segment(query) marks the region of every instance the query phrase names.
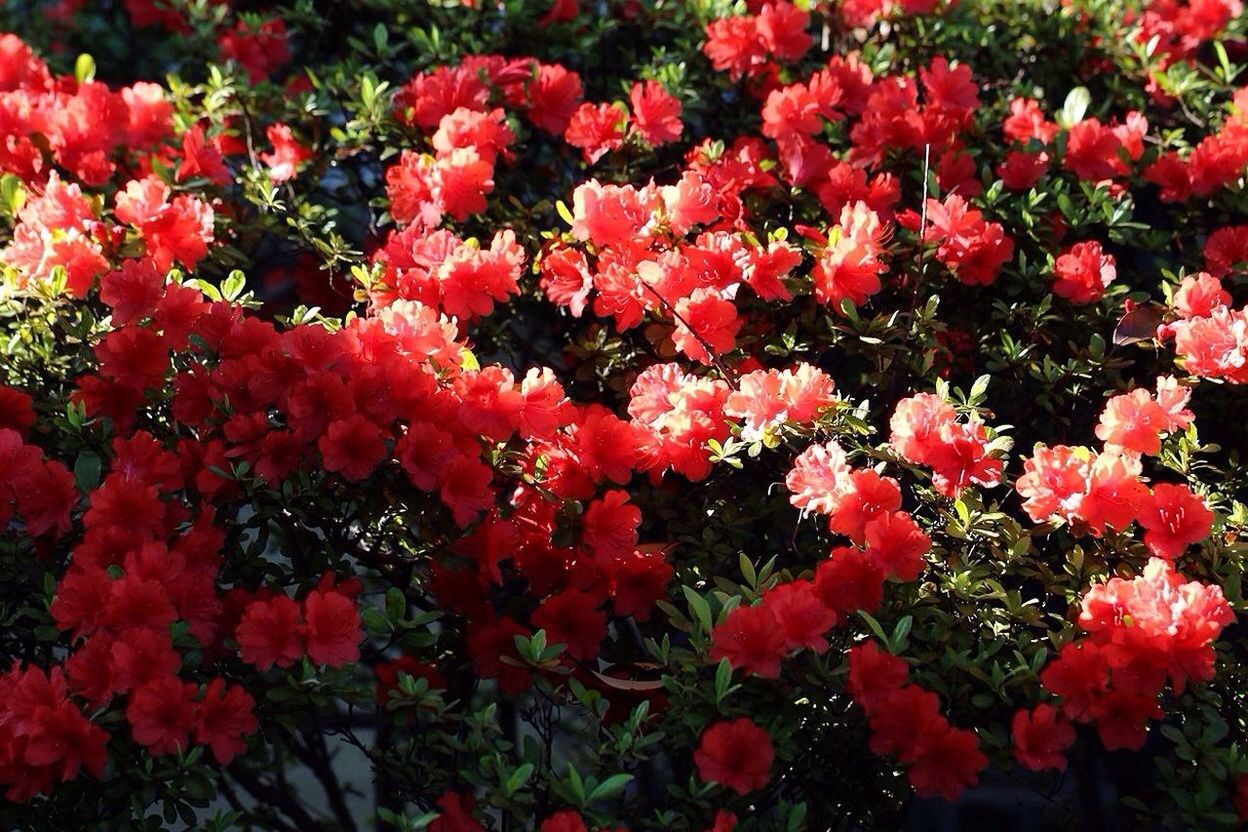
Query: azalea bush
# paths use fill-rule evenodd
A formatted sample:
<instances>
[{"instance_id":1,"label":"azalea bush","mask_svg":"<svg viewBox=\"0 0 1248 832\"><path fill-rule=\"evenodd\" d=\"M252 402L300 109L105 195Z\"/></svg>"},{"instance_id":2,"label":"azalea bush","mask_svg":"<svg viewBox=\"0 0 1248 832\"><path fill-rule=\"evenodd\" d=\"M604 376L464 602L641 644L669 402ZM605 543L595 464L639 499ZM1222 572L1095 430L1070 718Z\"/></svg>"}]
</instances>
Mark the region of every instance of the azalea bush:
<instances>
[{"instance_id":1,"label":"azalea bush","mask_svg":"<svg viewBox=\"0 0 1248 832\"><path fill-rule=\"evenodd\" d=\"M1239 0L970 0L321 2L11 0L1 7L0 173L0 827L27 830L713 830L894 829L1007 788L1041 828L1234 829L1248 814L1248 650L1238 639L1248 538L1248 20Z\"/></svg>"}]
</instances>

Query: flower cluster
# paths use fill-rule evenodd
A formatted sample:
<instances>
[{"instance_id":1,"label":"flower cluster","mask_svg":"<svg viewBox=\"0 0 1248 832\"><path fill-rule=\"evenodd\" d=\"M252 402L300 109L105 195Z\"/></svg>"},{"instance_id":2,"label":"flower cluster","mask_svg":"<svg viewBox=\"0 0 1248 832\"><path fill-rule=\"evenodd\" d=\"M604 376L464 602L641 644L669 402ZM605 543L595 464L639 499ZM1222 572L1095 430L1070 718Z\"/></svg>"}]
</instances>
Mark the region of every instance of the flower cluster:
<instances>
[{"instance_id":1,"label":"flower cluster","mask_svg":"<svg viewBox=\"0 0 1248 832\"><path fill-rule=\"evenodd\" d=\"M873 641L854 645L848 652L849 675L847 688L854 701L865 710L871 729L870 750L876 754L895 756L906 768L907 777L919 796L938 795L950 798L977 782L979 773L987 764L987 757L979 750L979 740L973 731L953 727L941 713L938 697L909 680L909 668L902 659L879 649Z\"/></svg>"},{"instance_id":2,"label":"flower cluster","mask_svg":"<svg viewBox=\"0 0 1248 832\"><path fill-rule=\"evenodd\" d=\"M1213 642L1234 617L1219 587L1187 581L1165 559L1151 558L1142 575L1131 579L1116 578L1092 588L1084 598L1079 623L1087 635L1066 644L1040 674L1047 691L1059 697L1062 714L1073 721L1094 722L1105 747L1139 749L1146 740L1149 721L1163 716L1157 698L1167 681L1180 693L1189 680L1205 681L1213 677ZM1044 767L1057 767L1052 759Z\"/></svg>"}]
</instances>

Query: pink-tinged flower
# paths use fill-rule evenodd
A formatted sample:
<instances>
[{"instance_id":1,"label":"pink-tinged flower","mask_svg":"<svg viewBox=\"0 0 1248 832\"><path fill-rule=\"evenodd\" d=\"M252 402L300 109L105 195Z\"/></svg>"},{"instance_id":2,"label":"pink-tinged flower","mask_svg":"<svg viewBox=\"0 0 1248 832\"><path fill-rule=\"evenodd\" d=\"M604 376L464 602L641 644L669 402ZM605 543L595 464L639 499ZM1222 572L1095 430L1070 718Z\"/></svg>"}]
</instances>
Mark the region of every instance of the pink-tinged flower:
<instances>
[{"instance_id":1,"label":"pink-tinged flower","mask_svg":"<svg viewBox=\"0 0 1248 832\"><path fill-rule=\"evenodd\" d=\"M837 443L831 441L823 445L812 445L796 458L793 467L786 477L786 486L791 493L790 503L805 512L815 512L829 515L837 508L841 495L850 487L849 480L852 470L847 460L846 453Z\"/></svg>"},{"instance_id":2,"label":"pink-tinged flower","mask_svg":"<svg viewBox=\"0 0 1248 832\"><path fill-rule=\"evenodd\" d=\"M294 178L300 165L312 158L313 154L310 150L295 139L289 125L278 123L267 127L266 135L273 148L272 152L261 153L260 158L269 168L269 174L274 183L281 183Z\"/></svg>"}]
</instances>

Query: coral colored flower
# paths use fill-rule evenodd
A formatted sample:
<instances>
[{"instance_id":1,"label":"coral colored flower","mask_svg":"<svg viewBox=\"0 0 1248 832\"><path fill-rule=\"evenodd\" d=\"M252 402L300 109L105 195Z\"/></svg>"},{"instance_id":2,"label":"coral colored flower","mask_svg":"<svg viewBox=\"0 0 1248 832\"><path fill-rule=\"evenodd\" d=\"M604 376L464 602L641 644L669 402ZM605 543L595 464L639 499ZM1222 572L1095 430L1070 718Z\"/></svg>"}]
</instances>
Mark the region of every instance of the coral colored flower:
<instances>
[{"instance_id":1,"label":"coral colored flower","mask_svg":"<svg viewBox=\"0 0 1248 832\"><path fill-rule=\"evenodd\" d=\"M1116 277L1116 268L1113 256L1102 252L1100 244L1096 240L1076 244L1056 259L1053 293L1077 304L1088 304L1100 299L1104 295L1104 291Z\"/></svg>"},{"instance_id":2,"label":"coral colored flower","mask_svg":"<svg viewBox=\"0 0 1248 832\"><path fill-rule=\"evenodd\" d=\"M1067 763L1065 753L1075 741L1075 730L1052 705L1040 704L1030 711L1021 708L1015 713L1012 724L1013 752L1016 760L1025 767L1034 771L1049 769L1064 771Z\"/></svg>"},{"instance_id":3,"label":"coral colored flower","mask_svg":"<svg viewBox=\"0 0 1248 832\"><path fill-rule=\"evenodd\" d=\"M1178 556L1190 545L1206 538L1211 529L1214 516L1202 497L1193 493L1186 485L1159 483L1153 487L1150 498L1144 505L1137 520L1145 530L1144 542L1153 555L1171 560Z\"/></svg>"},{"instance_id":4,"label":"coral colored flower","mask_svg":"<svg viewBox=\"0 0 1248 832\"><path fill-rule=\"evenodd\" d=\"M793 467L786 477L785 483L791 494L790 503L804 512L812 511L827 514L832 513L838 505L841 495L850 487L849 479L852 472L844 450L833 441L822 445L811 445L795 459Z\"/></svg>"},{"instance_id":5,"label":"coral colored flower","mask_svg":"<svg viewBox=\"0 0 1248 832\"><path fill-rule=\"evenodd\" d=\"M736 345L736 336L743 324L736 307L721 291L708 287L698 287L689 297L680 299L675 306L677 318L673 341L677 348L691 359L707 364L713 363L715 357L731 351Z\"/></svg>"},{"instance_id":6,"label":"coral colored flower","mask_svg":"<svg viewBox=\"0 0 1248 832\"><path fill-rule=\"evenodd\" d=\"M655 146L675 141L680 138L683 128L680 118L682 106L680 101L669 93L657 82L652 80L634 84L630 91L630 99L632 125L648 144Z\"/></svg>"},{"instance_id":7,"label":"coral colored flower","mask_svg":"<svg viewBox=\"0 0 1248 832\"><path fill-rule=\"evenodd\" d=\"M259 158L268 166L271 179L276 183L282 183L294 177L300 165L312 158L312 152L295 139L289 126L280 122L269 126L266 131L266 135L274 151L259 154Z\"/></svg>"},{"instance_id":8,"label":"coral colored flower","mask_svg":"<svg viewBox=\"0 0 1248 832\"><path fill-rule=\"evenodd\" d=\"M1220 279L1206 272L1202 272L1186 276L1173 296L1173 308L1181 317L1186 319L1210 316L1215 308L1228 306L1231 302L1231 296L1225 289Z\"/></svg>"},{"instance_id":9,"label":"coral colored flower","mask_svg":"<svg viewBox=\"0 0 1248 832\"><path fill-rule=\"evenodd\" d=\"M598 104L584 103L573 113L564 133L564 139L569 145L581 149L585 162L592 165L607 153L623 146L627 114L622 107L611 103Z\"/></svg>"},{"instance_id":10,"label":"coral colored flower","mask_svg":"<svg viewBox=\"0 0 1248 832\"><path fill-rule=\"evenodd\" d=\"M887 577L904 582L913 581L920 575L927 565L923 557L931 548L931 540L907 512L897 511L881 514L866 524L864 531L864 537L867 554L875 560Z\"/></svg>"},{"instance_id":11,"label":"coral colored flower","mask_svg":"<svg viewBox=\"0 0 1248 832\"><path fill-rule=\"evenodd\" d=\"M699 777L704 781L717 783L743 795L765 785L770 778L770 768L775 755L768 733L748 718L742 717L735 720L715 723L704 731L694 755Z\"/></svg>"}]
</instances>

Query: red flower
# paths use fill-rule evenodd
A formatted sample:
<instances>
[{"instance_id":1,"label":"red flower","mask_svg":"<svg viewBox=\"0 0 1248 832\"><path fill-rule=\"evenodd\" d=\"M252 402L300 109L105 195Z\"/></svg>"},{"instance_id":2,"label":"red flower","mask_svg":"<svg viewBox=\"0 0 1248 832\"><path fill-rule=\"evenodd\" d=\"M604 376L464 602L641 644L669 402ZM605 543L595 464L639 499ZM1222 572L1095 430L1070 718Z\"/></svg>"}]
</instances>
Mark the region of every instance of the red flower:
<instances>
[{"instance_id":1,"label":"red flower","mask_svg":"<svg viewBox=\"0 0 1248 832\"><path fill-rule=\"evenodd\" d=\"M264 21L254 30L242 19L232 29L217 40L223 59L237 61L246 71L252 84L266 79L276 69L288 62L292 56L287 41L285 23L280 17Z\"/></svg>"},{"instance_id":2,"label":"red flower","mask_svg":"<svg viewBox=\"0 0 1248 832\"><path fill-rule=\"evenodd\" d=\"M711 658L716 661L727 658L734 668L766 678L776 678L779 674L781 661L788 650L786 637L772 608L765 604L753 606L738 607L729 612L722 623L712 630Z\"/></svg>"},{"instance_id":3,"label":"red flower","mask_svg":"<svg viewBox=\"0 0 1248 832\"><path fill-rule=\"evenodd\" d=\"M475 799L470 795L447 791L435 803L439 816L428 825L429 832L484 832L484 828L472 815L475 805Z\"/></svg>"},{"instance_id":4,"label":"red flower","mask_svg":"<svg viewBox=\"0 0 1248 832\"><path fill-rule=\"evenodd\" d=\"M902 761L910 764L906 774L918 797L938 795L947 800L955 800L965 788L977 785L979 772L987 766L987 758L980 749L977 735L971 731L951 727L946 723L942 726L935 724L919 736L913 747L900 755Z\"/></svg>"},{"instance_id":5,"label":"red flower","mask_svg":"<svg viewBox=\"0 0 1248 832\"><path fill-rule=\"evenodd\" d=\"M558 64L542 64L529 90L529 102L528 117L538 128L555 135L563 135L583 94L579 76Z\"/></svg>"},{"instance_id":6,"label":"red flower","mask_svg":"<svg viewBox=\"0 0 1248 832\"><path fill-rule=\"evenodd\" d=\"M588 832L588 829L581 815L573 810L563 810L552 815L542 822L539 832Z\"/></svg>"},{"instance_id":7,"label":"red flower","mask_svg":"<svg viewBox=\"0 0 1248 832\"><path fill-rule=\"evenodd\" d=\"M246 742L244 738L257 730L258 723L253 711L255 702L252 697L239 685L231 685L227 691L224 679L216 678L209 683L197 708L194 729L196 742L210 747L218 764L227 765L236 755L246 750Z\"/></svg>"},{"instance_id":8,"label":"red flower","mask_svg":"<svg viewBox=\"0 0 1248 832\"><path fill-rule=\"evenodd\" d=\"M704 730L694 757L699 776L703 781L718 783L743 795L766 784L770 778L770 771L774 756L771 740L767 732L748 718L742 717L731 721L719 722Z\"/></svg>"},{"instance_id":9,"label":"red flower","mask_svg":"<svg viewBox=\"0 0 1248 832\"><path fill-rule=\"evenodd\" d=\"M102 777L107 760L106 746L109 736L105 730L91 723L73 703L64 700L54 703L50 702L34 710L22 761L31 766L47 766L62 783L74 779L83 766L97 778Z\"/></svg>"},{"instance_id":10,"label":"red flower","mask_svg":"<svg viewBox=\"0 0 1248 832\"><path fill-rule=\"evenodd\" d=\"M784 637L785 651L806 647L821 653L829 647L824 636L838 621L837 613L825 606L810 580L798 580L778 585L763 595L762 604L770 609Z\"/></svg>"},{"instance_id":11,"label":"red flower","mask_svg":"<svg viewBox=\"0 0 1248 832\"><path fill-rule=\"evenodd\" d=\"M266 136L273 147L273 151L259 154L259 158L269 167L269 175L274 183L282 183L294 177L299 166L304 162L312 158L312 152L295 139L289 126L281 122L269 126L266 131Z\"/></svg>"},{"instance_id":12,"label":"red flower","mask_svg":"<svg viewBox=\"0 0 1248 832\"><path fill-rule=\"evenodd\" d=\"M632 124L636 130L650 145L655 146L675 141L680 137L683 127L680 118L682 106L680 101L665 90L658 82L652 80L642 83L635 83L631 88L630 97Z\"/></svg>"},{"instance_id":13,"label":"red flower","mask_svg":"<svg viewBox=\"0 0 1248 832\"><path fill-rule=\"evenodd\" d=\"M843 618L858 610L874 612L882 601L884 574L875 559L860 550L847 547L840 547L832 551L828 559L817 567L815 577L815 588L824 604Z\"/></svg>"},{"instance_id":14,"label":"red flower","mask_svg":"<svg viewBox=\"0 0 1248 832\"><path fill-rule=\"evenodd\" d=\"M1137 519L1145 530L1144 541L1153 555L1171 560L1178 556L1190 545L1206 538L1211 529L1214 516L1202 497L1193 493L1186 485L1159 483L1153 487L1150 498L1143 507Z\"/></svg>"},{"instance_id":15,"label":"red flower","mask_svg":"<svg viewBox=\"0 0 1248 832\"><path fill-rule=\"evenodd\" d=\"M638 526L641 520L641 511L629 502L628 492L616 489L605 493L602 498L591 503L585 513L583 522L582 539L589 550L601 563L633 553L638 539Z\"/></svg>"},{"instance_id":16,"label":"red flower","mask_svg":"<svg viewBox=\"0 0 1248 832\"><path fill-rule=\"evenodd\" d=\"M325 470L341 473L347 480L360 481L367 478L387 456L387 448L381 430L364 416L356 414L330 424L318 443Z\"/></svg>"},{"instance_id":17,"label":"red flower","mask_svg":"<svg viewBox=\"0 0 1248 832\"><path fill-rule=\"evenodd\" d=\"M304 600L304 616L306 623L303 630L307 654L314 663L336 668L358 660L360 655L359 644L363 637L360 614L354 600L337 591L319 589L310 592Z\"/></svg>"},{"instance_id":18,"label":"red flower","mask_svg":"<svg viewBox=\"0 0 1248 832\"><path fill-rule=\"evenodd\" d=\"M1064 771L1067 763L1065 753L1075 740L1075 729L1049 704L1039 704L1031 712L1021 708L1016 712L1012 724L1012 732L1015 758L1025 767L1034 771L1049 769Z\"/></svg>"},{"instance_id":19,"label":"red flower","mask_svg":"<svg viewBox=\"0 0 1248 832\"><path fill-rule=\"evenodd\" d=\"M35 423L36 417L33 407L33 401L31 397L24 393L11 387L0 385L0 430L8 429L22 434Z\"/></svg>"},{"instance_id":20,"label":"red flower","mask_svg":"<svg viewBox=\"0 0 1248 832\"><path fill-rule=\"evenodd\" d=\"M880 515L866 524L864 535L867 553L875 560L887 577L904 582L913 581L921 574L927 564L923 556L931 549L931 540L907 512L899 511Z\"/></svg>"},{"instance_id":21,"label":"red flower","mask_svg":"<svg viewBox=\"0 0 1248 832\"><path fill-rule=\"evenodd\" d=\"M598 609L602 602L598 596L575 589L569 588L544 600L532 616L532 625L546 631L548 644L565 644L568 656L584 661L591 661L598 655L600 642L606 637L606 615Z\"/></svg>"},{"instance_id":22,"label":"red flower","mask_svg":"<svg viewBox=\"0 0 1248 832\"><path fill-rule=\"evenodd\" d=\"M134 740L145 747L152 756L179 753L189 749L189 736L195 720L195 698L198 688L193 684L184 682L175 676L167 676L148 683L132 693L126 711Z\"/></svg>"},{"instance_id":23,"label":"red flower","mask_svg":"<svg viewBox=\"0 0 1248 832\"><path fill-rule=\"evenodd\" d=\"M1086 304L1094 302L1102 297L1105 289L1116 277L1116 268L1113 256L1102 252L1100 244L1095 241L1077 243L1056 259L1053 293L1077 304Z\"/></svg>"},{"instance_id":24,"label":"red flower","mask_svg":"<svg viewBox=\"0 0 1248 832\"><path fill-rule=\"evenodd\" d=\"M270 599L254 601L247 606L236 629L236 637L243 660L264 672L273 666L286 667L301 659L305 653L301 610L297 603L284 595L279 595Z\"/></svg>"},{"instance_id":25,"label":"red flower","mask_svg":"<svg viewBox=\"0 0 1248 832\"><path fill-rule=\"evenodd\" d=\"M851 696L870 716L874 711L876 703L905 685L908 679L908 665L901 658L880 649L874 641L866 641L853 646L847 653L849 671L846 686Z\"/></svg>"},{"instance_id":26,"label":"red flower","mask_svg":"<svg viewBox=\"0 0 1248 832\"><path fill-rule=\"evenodd\" d=\"M624 141L627 113L618 105L606 103L596 105L588 102L580 105L573 114L564 133L564 139L568 144L581 149L585 162L592 165L607 153L622 146Z\"/></svg>"}]
</instances>

